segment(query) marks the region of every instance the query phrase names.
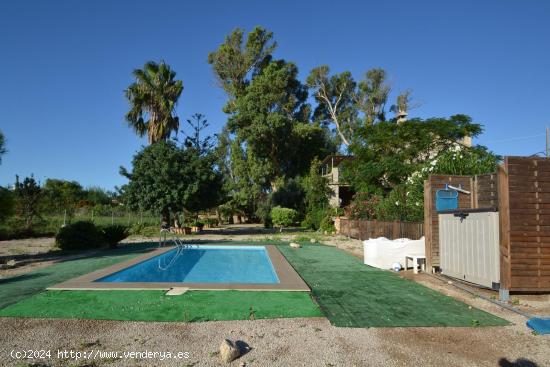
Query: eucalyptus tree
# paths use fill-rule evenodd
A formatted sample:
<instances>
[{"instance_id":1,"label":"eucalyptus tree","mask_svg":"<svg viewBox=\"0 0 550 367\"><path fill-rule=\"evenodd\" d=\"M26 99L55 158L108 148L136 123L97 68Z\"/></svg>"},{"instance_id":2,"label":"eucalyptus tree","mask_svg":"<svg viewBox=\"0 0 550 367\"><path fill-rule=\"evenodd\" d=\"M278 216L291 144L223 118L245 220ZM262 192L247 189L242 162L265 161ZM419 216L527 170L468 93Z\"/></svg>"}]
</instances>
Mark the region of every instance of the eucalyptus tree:
<instances>
[{"instance_id":1,"label":"eucalyptus tree","mask_svg":"<svg viewBox=\"0 0 550 367\"><path fill-rule=\"evenodd\" d=\"M350 72L346 71L341 73L330 74L329 66L323 65L312 70L307 78L307 84L313 93L317 104L314 113L314 119L328 125L332 125L341 143L348 149L358 136L357 132L359 128L388 120L386 108L391 91L391 87L387 79L387 74L384 69L376 68L368 70L360 81L356 82ZM410 90L398 95L396 104L392 105L390 111L395 112L398 117L404 115L410 102Z\"/></svg>"},{"instance_id":2,"label":"eucalyptus tree","mask_svg":"<svg viewBox=\"0 0 550 367\"><path fill-rule=\"evenodd\" d=\"M323 65L312 70L306 81L308 86L313 91L317 104L314 114L314 118L321 121L326 124L334 123L336 132L342 143L349 147L357 124L357 110L354 99L356 84L350 72L344 72L339 74L329 75L329 66Z\"/></svg>"},{"instance_id":3,"label":"eucalyptus tree","mask_svg":"<svg viewBox=\"0 0 550 367\"><path fill-rule=\"evenodd\" d=\"M179 120L175 113L175 108L178 100L183 90L183 82L176 79L176 73L164 62L157 63L150 61L145 64L143 68L134 70L133 73L135 80L125 91L125 95L129 102L130 108L126 115L126 119L128 123L140 137L147 135L149 144L167 140L170 136L172 132L177 132L179 125Z\"/></svg>"},{"instance_id":4,"label":"eucalyptus tree","mask_svg":"<svg viewBox=\"0 0 550 367\"><path fill-rule=\"evenodd\" d=\"M227 93L229 100L224 111L231 114L235 99L243 95L252 75L258 74L261 69L271 60L273 52L277 45L273 40L273 33L261 27L256 27L247 36L246 43L244 39L244 30L238 28L233 31L217 49L208 55L208 62L211 66L215 76L223 90Z\"/></svg>"},{"instance_id":5,"label":"eucalyptus tree","mask_svg":"<svg viewBox=\"0 0 550 367\"><path fill-rule=\"evenodd\" d=\"M245 43L243 31L238 29L228 36L220 47L209 55L209 62L217 79L228 95L228 102L223 110L229 115L224 136L220 143L224 144L220 150L230 156L229 167L225 171L230 173L231 179L229 190L233 207L250 217L254 215L260 203L269 193L277 190L278 186L286 180L308 172L311 160L316 156L321 156L333 151L327 131L322 125L311 121L311 106L307 103L308 91L298 78L298 69L295 64L282 60L273 60L272 53L276 46L272 33L259 26L249 33Z\"/></svg>"}]
</instances>

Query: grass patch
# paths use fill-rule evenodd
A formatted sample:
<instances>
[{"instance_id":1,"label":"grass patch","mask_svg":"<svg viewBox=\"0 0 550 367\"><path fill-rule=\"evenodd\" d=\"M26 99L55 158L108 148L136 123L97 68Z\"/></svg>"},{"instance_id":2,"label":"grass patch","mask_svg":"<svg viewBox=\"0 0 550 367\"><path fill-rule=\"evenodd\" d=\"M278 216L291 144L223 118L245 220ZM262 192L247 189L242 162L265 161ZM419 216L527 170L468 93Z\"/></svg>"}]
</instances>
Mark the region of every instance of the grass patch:
<instances>
[{"instance_id":1,"label":"grass patch","mask_svg":"<svg viewBox=\"0 0 550 367\"><path fill-rule=\"evenodd\" d=\"M163 291L131 291L116 290L112 291L45 291L0 310L0 316L9 317L71 318L86 319L149 321L182 321L187 322L225 320L239 320L299 317L319 317L324 316L311 299L309 293L305 292L241 291L191 291L179 296L165 296Z\"/></svg>"},{"instance_id":2,"label":"grass patch","mask_svg":"<svg viewBox=\"0 0 550 367\"><path fill-rule=\"evenodd\" d=\"M406 327L437 326L473 326L508 325L507 321L488 313L475 308L412 281L401 278L396 274L367 266L358 259L336 248L322 245L309 245L304 243L302 249L293 249L286 246L279 246L280 250L311 288L313 294L321 308L333 325L347 327Z\"/></svg>"}]
</instances>

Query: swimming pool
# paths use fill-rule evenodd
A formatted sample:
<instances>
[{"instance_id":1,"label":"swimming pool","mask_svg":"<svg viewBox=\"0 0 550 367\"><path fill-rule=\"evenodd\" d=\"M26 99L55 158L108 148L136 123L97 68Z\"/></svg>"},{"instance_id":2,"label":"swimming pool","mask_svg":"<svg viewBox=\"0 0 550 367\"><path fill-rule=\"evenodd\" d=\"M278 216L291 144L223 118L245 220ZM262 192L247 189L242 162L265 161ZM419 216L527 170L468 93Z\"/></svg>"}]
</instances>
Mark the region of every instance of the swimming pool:
<instances>
[{"instance_id":1,"label":"swimming pool","mask_svg":"<svg viewBox=\"0 0 550 367\"><path fill-rule=\"evenodd\" d=\"M268 254L264 246L236 246L197 245L176 248L99 279L94 282L178 282L201 283L230 283L253 284L270 284L279 283L279 279Z\"/></svg>"},{"instance_id":2,"label":"swimming pool","mask_svg":"<svg viewBox=\"0 0 550 367\"><path fill-rule=\"evenodd\" d=\"M117 289L132 290L168 290L178 288L185 288L189 290L222 290L309 291L309 287L289 263L275 245L267 244L263 245L217 244L186 244L178 254L178 247L160 247L138 256L68 280L46 288L50 290L113 290Z\"/></svg>"}]
</instances>

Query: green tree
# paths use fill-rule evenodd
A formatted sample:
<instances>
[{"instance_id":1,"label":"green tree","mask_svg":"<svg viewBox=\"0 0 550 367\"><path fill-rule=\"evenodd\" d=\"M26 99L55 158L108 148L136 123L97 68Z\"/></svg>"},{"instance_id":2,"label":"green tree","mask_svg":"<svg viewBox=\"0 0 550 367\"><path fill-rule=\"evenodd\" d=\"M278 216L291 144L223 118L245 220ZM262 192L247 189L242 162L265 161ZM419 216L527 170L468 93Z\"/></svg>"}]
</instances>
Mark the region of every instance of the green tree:
<instances>
[{"instance_id":1,"label":"green tree","mask_svg":"<svg viewBox=\"0 0 550 367\"><path fill-rule=\"evenodd\" d=\"M212 67L214 74L218 80L220 85L229 96L229 100L225 108L225 112L230 113L233 109L234 101L244 94L246 86L248 85L251 74L256 74L271 60L272 54L277 45L273 40L273 33L261 27L257 27L249 33L245 43L244 38L244 30L237 28L229 35L216 51L212 52L208 55L208 62Z\"/></svg>"},{"instance_id":2,"label":"green tree","mask_svg":"<svg viewBox=\"0 0 550 367\"><path fill-rule=\"evenodd\" d=\"M356 192L365 192L385 195L398 185L405 182L409 176L427 161L440 153L453 147L465 136L475 137L482 132L481 125L473 123L470 117L463 115L454 115L447 119L443 118L433 118L425 120L417 119L412 119L398 125L395 121L385 121L370 125L366 125L357 131L358 135L357 142L351 146L351 151L356 158L344 163L344 178L353 185Z\"/></svg>"},{"instance_id":3,"label":"green tree","mask_svg":"<svg viewBox=\"0 0 550 367\"><path fill-rule=\"evenodd\" d=\"M15 202L14 193L4 187L0 187L0 223L4 222L8 218L14 214Z\"/></svg>"},{"instance_id":4,"label":"green tree","mask_svg":"<svg viewBox=\"0 0 550 367\"><path fill-rule=\"evenodd\" d=\"M280 232L282 232L283 228L294 224L297 219L297 212L293 209L276 206L271 211L271 215L273 222L276 226L280 227Z\"/></svg>"},{"instance_id":5,"label":"green tree","mask_svg":"<svg viewBox=\"0 0 550 367\"><path fill-rule=\"evenodd\" d=\"M2 161L2 156L7 152L6 147L5 138L2 132L0 130L0 164Z\"/></svg>"},{"instance_id":6,"label":"green tree","mask_svg":"<svg viewBox=\"0 0 550 367\"><path fill-rule=\"evenodd\" d=\"M31 231L34 221L38 218L40 218L41 206L41 200L43 196L43 190L31 174L31 177L26 177L21 183L17 175L14 192L16 199L16 213L24 220L26 229Z\"/></svg>"},{"instance_id":7,"label":"green tree","mask_svg":"<svg viewBox=\"0 0 550 367\"><path fill-rule=\"evenodd\" d=\"M385 70L380 68L376 68L367 71L363 80L358 83L358 90L356 93L355 98L359 109L363 112L366 125L370 125L376 122L386 120L386 112L385 108L391 88L387 82L387 74Z\"/></svg>"},{"instance_id":8,"label":"green tree","mask_svg":"<svg viewBox=\"0 0 550 367\"><path fill-rule=\"evenodd\" d=\"M129 183L123 187L125 200L132 209L161 213L165 224L170 224L170 212L178 212L182 210L187 197L187 189L192 183L191 171L188 164L189 160L185 153L172 142L160 142L144 148L134 156L132 163L132 171L128 172L125 168L121 167L121 174L129 179Z\"/></svg>"},{"instance_id":9,"label":"green tree","mask_svg":"<svg viewBox=\"0 0 550 367\"><path fill-rule=\"evenodd\" d=\"M81 185L77 182L58 179L47 179L43 186L43 190L44 204L48 210L57 212L66 211L69 220L73 217L78 201L85 198L85 193Z\"/></svg>"},{"instance_id":10,"label":"green tree","mask_svg":"<svg viewBox=\"0 0 550 367\"><path fill-rule=\"evenodd\" d=\"M184 142L182 148L189 158L189 167L193 173L194 180L192 189L193 193L189 197L185 205L185 209L192 212L197 213L202 210L207 210L215 207L220 204L224 196L223 187L223 179L222 174L217 166L217 158L213 136L208 135L204 135L204 131L209 125L204 115L197 113L187 120L188 124L191 128L191 133L188 134L182 131L186 137Z\"/></svg>"},{"instance_id":11,"label":"green tree","mask_svg":"<svg viewBox=\"0 0 550 367\"><path fill-rule=\"evenodd\" d=\"M431 174L446 174L471 175L494 172L499 158L482 146L466 147L457 142L466 136L475 137L483 131L481 125L473 123L469 117L464 115L455 115L447 119L435 118L426 120L412 119L399 124L393 121L380 122L363 128L361 138L364 143L351 145L356 159L344 163L345 167L344 176L358 192L348 210L349 215L357 218L386 220L419 221L423 220L423 182Z\"/></svg>"},{"instance_id":12,"label":"green tree","mask_svg":"<svg viewBox=\"0 0 550 367\"><path fill-rule=\"evenodd\" d=\"M329 206L329 201L328 199L331 192L327 179L321 175L321 162L317 159L312 161L309 173L303 181L303 185L305 193L305 200L306 214L304 222L304 225L313 229L319 229L323 221L328 214Z\"/></svg>"},{"instance_id":13,"label":"green tree","mask_svg":"<svg viewBox=\"0 0 550 367\"><path fill-rule=\"evenodd\" d=\"M86 189L84 193L85 200L86 200L95 205L108 205L112 203L113 193L109 192L104 189L100 187L95 186L91 186Z\"/></svg>"},{"instance_id":14,"label":"green tree","mask_svg":"<svg viewBox=\"0 0 550 367\"><path fill-rule=\"evenodd\" d=\"M357 109L354 98L356 84L350 72L345 72L329 76L330 71L328 66L324 65L313 69L307 79L307 85L312 90L316 100L317 106L314 112L314 118L326 124L333 124L340 140L344 145L350 146L354 131L358 122Z\"/></svg>"},{"instance_id":15,"label":"green tree","mask_svg":"<svg viewBox=\"0 0 550 367\"><path fill-rule=\"evenodd\" d=\"M139 136L143 136L147 134L149 144L167 140L170 136L172 132L177 132L179 125L179 120L175 113L175 108L178 100L183 90L183 84L181 80L176 80L176 73L171 70L170 66L163 62L157 63L150 61L145 64L143 68L134 70L133 74L136 80L128 88L125 92L127 98L130 104L130 109L126 116L126 120Z\"/></svg>"},{"instance_id":16,"label":"green tree","mask_svg":"<svg viewBox=\"0 0 550 367\"><path fill-rule=\"evenodd\" d=\"M281 60L273 61L271 55L276 45L272 40L272 33L258 27L249 33L245 44L243 30L235 30L216 51L210 54L209 61L217 78L229 97L224 110L228 115L228 121L220 142L218 153L224 153L226 158L218 157L226 174L225 185L231 201L227 206L252 218L270 193L277 190L277 185L307 172L311 159L332 152L335 148L330 139L330 132L319 123L310 123L311 107L306 102L308 94L307 89L298 79L298 69L294 64Z\"/></svg>"},{"instance_id":17,"label":"green tree","mask_svg":"<svg viewBox=\"0 0 550 367\"><path fill-rule=\"evenodd\" d=\"M330 75L330 68L325 65L312 69L307 79L307 84L313 93L317 104L314 113L314 119L326 125L333 125L338 139L348 150L358 136L358 129L380 122L387 121L387 112L386 107L391 88L387 80L387 74L385 70L380 68L369 69L362 80L356 83L350 72L337 73ZM406 115L410 105L410 98L411 92L408 90L397 96L397 102L389 110L395 113L400 120Z\"/></svg>"},{"instance_id":18,"label":"green tree","mask_svg":"<svg viewBox=\"0 0 550 367\"><path fill-rule=\"evenodd\" d=\"M173 142L160 142L144 148L134 156L132 172L121 167L121 174L129 179L129 183L122 188L126 202L133 209L161 213L165 224L170 224L170 213L178 213L185 210L195 212L213 207L218 205L221 185L221 176L214 170L213 161L210 154L201 158L195 148L180 148Z\"/></svg>"}]
</instances>

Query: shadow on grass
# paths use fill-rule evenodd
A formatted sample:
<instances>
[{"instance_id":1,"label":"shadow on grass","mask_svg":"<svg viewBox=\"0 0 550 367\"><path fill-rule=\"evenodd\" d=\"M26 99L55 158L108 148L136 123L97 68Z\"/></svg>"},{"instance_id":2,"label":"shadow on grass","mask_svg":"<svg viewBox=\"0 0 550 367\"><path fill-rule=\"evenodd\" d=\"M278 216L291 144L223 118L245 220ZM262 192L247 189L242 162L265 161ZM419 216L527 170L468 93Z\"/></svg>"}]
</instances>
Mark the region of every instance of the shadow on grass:
<instances>
[{"instance_id":1,"label":"shadow on grass","mask_svg":"<svg viewBox=\"0 0 550 367\"><path fill-rule=\"evenodd\" d=\"M0 279L0 285L8 284L20 281L32 279L37 278L43 276L42 274L36 273L31 273L29 274L25 274L14 276L7 278Z\"/></svg>"},{"instance_id":2,"label":"shadow on grass","mask_svg":"<svg viewBox=\"0 0 550 367\"><path fill-rule=\"evenodd\" d=\"M40 292L53 285L70 279L135 257L154 249L158 247L158 242L143 242L139 243L128 244L114 249L103 249L92 252L71 252L71 256L56 258L53 264L23 274L0 279L0 309Z\"/></svg>"}]
</instances>

